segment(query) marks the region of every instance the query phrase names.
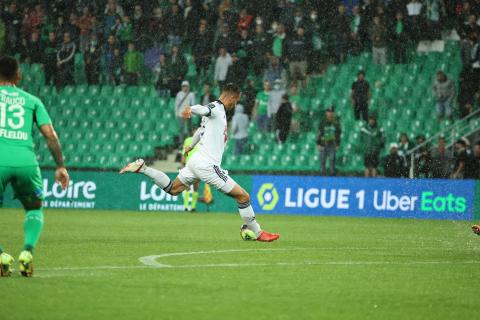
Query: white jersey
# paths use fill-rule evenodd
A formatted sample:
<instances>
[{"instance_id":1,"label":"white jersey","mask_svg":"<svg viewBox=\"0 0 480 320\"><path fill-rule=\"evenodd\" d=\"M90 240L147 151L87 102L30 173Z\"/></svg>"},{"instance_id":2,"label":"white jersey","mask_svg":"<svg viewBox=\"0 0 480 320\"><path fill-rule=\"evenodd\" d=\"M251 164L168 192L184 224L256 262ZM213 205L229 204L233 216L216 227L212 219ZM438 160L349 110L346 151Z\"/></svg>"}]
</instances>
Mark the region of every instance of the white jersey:
<instances>
[{"instance_id":1,"label":"white jersey","mask_svg":"<svg viewBox=\"0 0 480 320\"><path fill-rule=\"evenodd\" d=\"M209 114L202 117L201 128L202 131L200 140L198 144L198 153L204 157L212 161L214 165L220 166L224 150L228 139L227 130L227 122L225 108L222 102L217 100L208 104L207 106L210 110Z\"/></svg>"}]
</instances>

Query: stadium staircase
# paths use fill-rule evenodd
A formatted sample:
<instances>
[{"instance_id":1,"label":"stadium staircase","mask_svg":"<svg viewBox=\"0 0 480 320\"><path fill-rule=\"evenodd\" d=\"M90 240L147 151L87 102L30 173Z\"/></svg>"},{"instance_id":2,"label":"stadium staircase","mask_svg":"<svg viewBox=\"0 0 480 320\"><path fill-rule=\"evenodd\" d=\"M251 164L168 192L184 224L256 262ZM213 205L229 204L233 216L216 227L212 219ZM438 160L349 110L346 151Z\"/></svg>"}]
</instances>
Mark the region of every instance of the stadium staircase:
<instances>
[{"instance_id":1,"label":"stadium staircase","mask_svg":"<svg viewBox=\"0 0 480 320\"><path fill-rule=\"evenodd\" d=\"M458 89L458 76L461 70L460 52L457 42L446 42L444 51L425 54L413 52L407 64L379 66L371 63L371 54L365 53L348 59L344 64L329 66L325 73L311 78L307 87L293 99L300 111L296 116L300 124L300 132L291 134L285 144L279 146L272 132L259 132L254 122L249 125L249 144L246 154L237 157L233 155L233 142L228 143L223 166L229 170L242 171L279 171L316 172L319 168L319 158L316 149L317 128L326 108L334 104L343 129L341 146L338 153L337 169L342 173L360 173L363 169L362 148L360 144L360 131L364 123L354 120L349 94L351 85L359 70L364 70L372 88L370 111L377 115L379 125L385 129L387 143L398 141L400 133L406 132L412 140L417 134L424 134L429 137L453 124L447 120L438 125L431 89L431 84L437 70L442 69L455 81ZM81 168L115 169L136 157L152 157L158 150L175 148L178 127L174 115L174 99L159 97L151 85L131 87L102 85L96 86L79 85L66 87L60 91L50 86L46 87L42 68L38 65L22 64L23 78L22 87L42 99L51 115L64 146L67 164L72 167ZM37 132L35 139L40 165L48 167L54 165L44 142L40 140ZM189 76L193 88L199 95L203 79L197 78L191 56L186 54L189 65ZM81 58L76 56L76 83L83 83Z\"/></svg>"}]
</instances>

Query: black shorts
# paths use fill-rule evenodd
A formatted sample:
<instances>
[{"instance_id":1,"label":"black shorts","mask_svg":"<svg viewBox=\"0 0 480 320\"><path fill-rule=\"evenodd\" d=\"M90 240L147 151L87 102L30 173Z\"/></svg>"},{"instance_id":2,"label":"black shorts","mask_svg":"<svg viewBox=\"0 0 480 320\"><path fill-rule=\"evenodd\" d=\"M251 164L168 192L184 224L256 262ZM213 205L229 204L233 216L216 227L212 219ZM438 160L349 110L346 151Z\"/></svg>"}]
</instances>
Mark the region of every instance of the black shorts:
<instances>
[{"instance_id":1,"label":"black shorts","mask_svg":"<svg viewBox=\"0 0 480 320\"><path fill-rule=\"evenodd\" d=\"M370 154L365 154L364 159L364 163L365 167L370 168L377 168L377 167L379 163L379 158L377 153L372 153Z\"/></svg>"}]
</instances>

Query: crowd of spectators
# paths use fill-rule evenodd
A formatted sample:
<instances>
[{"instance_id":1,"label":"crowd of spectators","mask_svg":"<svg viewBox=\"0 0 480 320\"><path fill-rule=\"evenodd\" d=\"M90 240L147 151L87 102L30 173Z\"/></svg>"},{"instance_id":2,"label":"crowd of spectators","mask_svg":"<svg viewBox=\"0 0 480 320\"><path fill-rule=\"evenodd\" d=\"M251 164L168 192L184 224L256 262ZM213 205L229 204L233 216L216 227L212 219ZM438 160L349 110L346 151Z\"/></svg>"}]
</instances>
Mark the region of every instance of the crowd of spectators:
<instances>
[{"instance_id":1,"label":"crowd of spectators","mask_svg":"<svg viewBox=\"0 0 480 320\"><path fill-rule=\"evenodd\" d=\"M443 31L456 30L461 39L463 68L457 95L456 88L446 74L439 72L433 86L439 120L451 117L456 95L462 116L469 114L480 96L480 24L480 1L434 0L360 0L348 1L306 0L302 1L278 0L249 1L245 0L99 0L39 0L35 1L9 1L1 3L0 36L0 52L13 55L18 54L23 62L43 64L47 83L61 87L75 83L76 58L81 57L87 82L91 84L136 85L147 80L156 87L160 95L176 97L176 114L193 101L205 104L213 100L212 87L233 81L243 87L243 110L236 115L234 139L244 142L245 119L255 121L259 130L276 132L278 143L284 143L291 132L298 132L298 90L307 84L309 75L322 72L328 63L342 63L348 55L357 55L365 51L372 51L372 64L408 63L408 48L414 48L419 41L440 39ZM376 176L378 166L385 164L384 174L405 176L409 160L401 154L413 146L404 137L390 148L388 159L380 159L379 155L385 144L381 127L368 111L370 87L361 71L352 86L351 96L355 119L367 121L361 136L366 152L366 175ZM328 174L335 174L335 152L340 143L340 124L332 109L328 109L321 123L318 147L321 153L322 173L327 174L326 163L330 163ZM448 158L440 143L437 149L420 152L415 156L417 176L461 176L457 171L447 170L444 159ZM184 51L190 52L199 80L205 82L203 95L198 102L186 79L188 67ZM191 124L178 118L182 134L189 132ZM263 87L259 91L250 75L263 79ZM430 170L435 161L443 163ZM235 152L242 153L244 148L238 147ZM147 71L153 76L144 77ZM401 162L403 169L396 169Z\"/></svg>"}]
</instances>

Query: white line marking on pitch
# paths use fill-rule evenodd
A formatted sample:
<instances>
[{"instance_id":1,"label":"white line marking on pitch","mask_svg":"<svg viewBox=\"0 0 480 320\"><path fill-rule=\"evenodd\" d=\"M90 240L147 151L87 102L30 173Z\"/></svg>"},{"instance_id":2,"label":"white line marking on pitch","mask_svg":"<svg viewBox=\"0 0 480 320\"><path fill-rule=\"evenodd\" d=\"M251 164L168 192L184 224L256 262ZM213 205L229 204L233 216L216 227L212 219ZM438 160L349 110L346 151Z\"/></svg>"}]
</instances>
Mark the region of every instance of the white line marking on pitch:
<instances>
[{"instance_id":1,"label":"white line marking on pitch","mask_svg":"<svg viewBox=\"0 0 480 320\"><path fill-rule=\"evenodd\" d=\"M480 264L480 261L398 261L301 261L253 263L229 263L207 264L171 265L159 262L158 259L169 257L195 255L202 255L243 252L265 252L286 251L309 250L362 250L368 248L273 248L269 249L234 249L186 252L177 252L146 256L137 259L144 265L104 266L80 267L67 267L37 268L40 274L35 277L44 278L62 276L61 274L51 274L50 272L90 271L115 270L144 269L181 268L224 268L255 267L294 266L326 266L330 265L345 266L380 265L421 265L476 264Z\"/></svg>"}]
</instances>

